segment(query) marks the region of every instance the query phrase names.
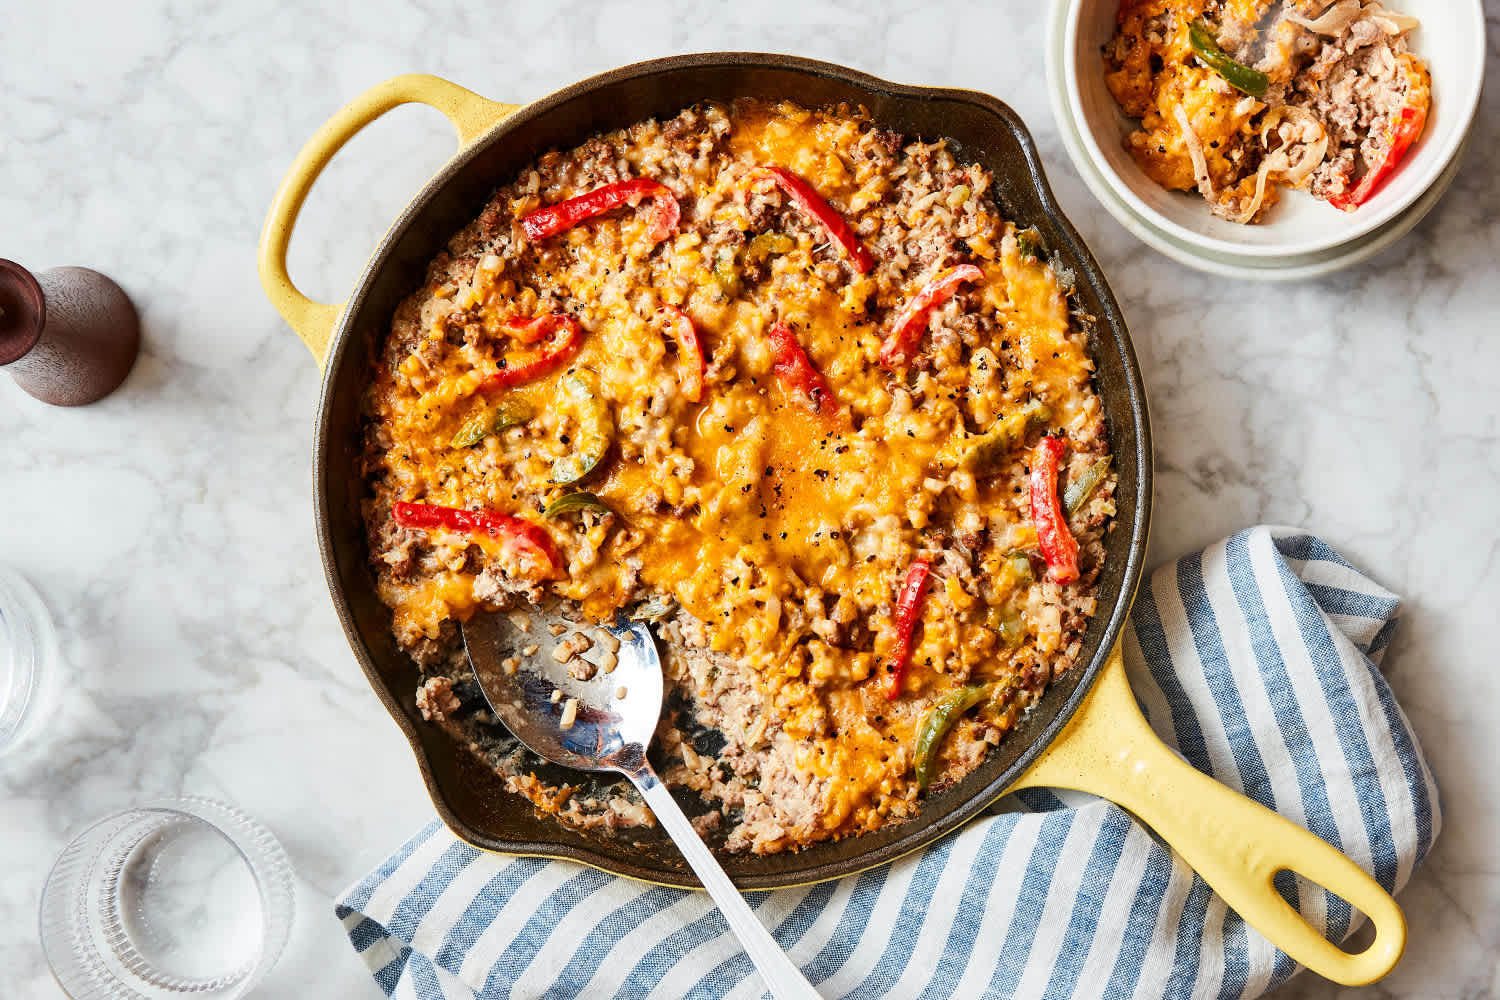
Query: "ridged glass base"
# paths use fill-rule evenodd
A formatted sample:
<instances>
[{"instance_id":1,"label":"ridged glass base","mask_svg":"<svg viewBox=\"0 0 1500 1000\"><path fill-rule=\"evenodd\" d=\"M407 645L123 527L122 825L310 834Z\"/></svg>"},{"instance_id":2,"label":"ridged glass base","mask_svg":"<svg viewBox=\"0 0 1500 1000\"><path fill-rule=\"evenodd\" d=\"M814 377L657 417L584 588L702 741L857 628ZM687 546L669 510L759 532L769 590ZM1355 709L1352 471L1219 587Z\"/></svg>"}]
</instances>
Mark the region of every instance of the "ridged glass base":
<instances>
[{"instance_id":1,"label":"ridged glass base","mask_svg":"<svg viewBox=\"0 0 1500 1000\"><path fill-rule=\"evenodd\" d=\"M293 914L293 877L284 851L269 831L233 807L207 799L185 798L157 803L111 815L92 826L67 846L49 874L41 899L40 932L45 955L62 988L76 1000L88 998L241 997L273 966L286 943Z\"/></svg>"}]
</instances>

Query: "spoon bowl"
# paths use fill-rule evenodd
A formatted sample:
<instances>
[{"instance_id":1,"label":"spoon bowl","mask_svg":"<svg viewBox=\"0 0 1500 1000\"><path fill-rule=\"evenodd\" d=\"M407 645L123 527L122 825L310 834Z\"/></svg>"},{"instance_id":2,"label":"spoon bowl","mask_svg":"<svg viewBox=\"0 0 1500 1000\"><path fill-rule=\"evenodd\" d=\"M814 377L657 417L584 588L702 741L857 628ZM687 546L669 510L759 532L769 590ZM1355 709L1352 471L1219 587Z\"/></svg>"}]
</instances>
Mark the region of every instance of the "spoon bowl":
<instances>
[{"instance_id":1,"label":"spoon bowl","mask_svg":"<svg viewBox=\"0 0 1500 1000\"><path fill-rule=\"evenodd\" d=\"M546 628L518 629L506 614L478 612L463 627L463 639L472 668L494 715L528 748L554 763L579 770L633 772L642 766L660 716L663 688L661 660L653 638L644 623L628 623L600 627L592 637L588 631L553 634ZM569 642L577 650L575 635L589 636L590 646L560 660L556 651Z\"/></svg>"}]
</instances>

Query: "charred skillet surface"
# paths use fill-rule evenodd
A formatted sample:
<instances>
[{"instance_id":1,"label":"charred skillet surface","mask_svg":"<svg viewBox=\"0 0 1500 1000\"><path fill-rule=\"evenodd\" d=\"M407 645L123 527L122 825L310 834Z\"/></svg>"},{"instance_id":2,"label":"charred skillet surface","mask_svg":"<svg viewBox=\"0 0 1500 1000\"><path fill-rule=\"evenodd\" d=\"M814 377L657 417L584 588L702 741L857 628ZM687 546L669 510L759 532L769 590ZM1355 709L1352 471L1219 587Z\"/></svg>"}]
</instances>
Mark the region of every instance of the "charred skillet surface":
<instances>
[{"instance_id":1,"label":"charred skillet surface","mask_svg":"<svg viewBox=\"0 0 1500 1000\"><path fill-rule=\"evenodd\" d=\"M501 779L436 727L423 723L414 700L419 668L394 645L387 611L376 595L359 507L364 487L356 469L362 445L359 401L366 374L397 303L422 281L428 262L481 210L495 188L543 151L575 145L595 133L670 114L695 101L741 97L790 98L810 107L846 102L864 106L881 125L924 138L947 137L959 154L988 168L996 178L995 196L1007 218L1039 230L1057 268L1073 275L1075 320L1089 334L1119 476L1116 523L1106 543L1106 561L1079 665L1050 686L1039 704L980 766L959 783L931 795L918 819L855 837L770 856L725 856L724 867L742 888L771 888L840 877L889 860L928 844L971 819L1013 783L1070 718L1122 630L1144 558L1151 494L1151 443L1144 391L1125 323L1099 266L1052 198L1033 140L1011 108L984 93L899 86L835 65L781 55L719 53L675 57L629 66L573 85L522 109L458 154L407 207L368 264L333 336L325 373L315 440L314 489L320 548L331 593L349 641L372 685L409 740L439 815L458 836L483 849L572 859L628 876L673 885L695 884L663 834L650 831L615 837L578 832L536 812L527 801L506 791Z\"/></svg>"}]
</instances>

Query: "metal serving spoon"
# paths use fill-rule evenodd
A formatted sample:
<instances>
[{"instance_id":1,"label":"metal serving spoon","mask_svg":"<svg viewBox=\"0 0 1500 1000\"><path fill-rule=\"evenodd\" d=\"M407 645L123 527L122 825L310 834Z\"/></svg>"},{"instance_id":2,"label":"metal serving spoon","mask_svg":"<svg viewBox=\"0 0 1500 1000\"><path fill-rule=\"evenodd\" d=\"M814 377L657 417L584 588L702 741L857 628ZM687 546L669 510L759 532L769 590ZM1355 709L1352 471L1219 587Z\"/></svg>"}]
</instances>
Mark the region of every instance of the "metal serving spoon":
<instances>
[{"instance_id":1,"label":"metal serving spoon","mask_svg":"<svg viewBox=\"0 0 1500 1000\"><path fill-rule=\"evenodd\" d=\"M461 628L467 653L481 690L495 715L528 749L557 764L579 770L620 772L635 785L709 893L777 1000L817 1000L818 994L759 921L646 760L646 752L659 720L663 695L662 665L651 631L639 622L597 628L589 657L580 656L573 630L554 635L532 616L514 619L503 613L478 612ZM573 644L557 653L559 645Z\"/></svg>"}]
</instances>

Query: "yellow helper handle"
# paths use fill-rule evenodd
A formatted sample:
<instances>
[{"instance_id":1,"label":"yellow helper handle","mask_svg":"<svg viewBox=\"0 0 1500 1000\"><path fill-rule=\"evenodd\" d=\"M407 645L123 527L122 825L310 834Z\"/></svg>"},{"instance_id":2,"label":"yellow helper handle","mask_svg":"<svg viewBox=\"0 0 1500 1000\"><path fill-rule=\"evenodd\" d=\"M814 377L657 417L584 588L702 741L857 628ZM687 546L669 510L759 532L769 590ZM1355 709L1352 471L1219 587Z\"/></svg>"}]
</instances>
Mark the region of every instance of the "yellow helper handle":
<instances>
[{"instance_id":1,"label":"yellow helper handle","mask_svg":"<svg viewBox=\"0 0 1500 1000\"><path fill-rule=\"evenodd\" d=\"M339 149L357 133L395 107L408 103L424 103L442 112L454 126L461 144L466 146L521 106L488 100L443 78L422 74L412 74L393 77L366 91L330 118L304 146L283 179L270 208L259 243L259 272L265 293L280 314L311 350L320 366L324 364L331 334L344 306L316 302L299 291L289 277L286 260L292 230L311 187Z\"/></svg>"},{"instance_id":2,"label":"yellow helper handle","mask_svg":"<svg viewBox=\"0 0 1500 1000\"><path fill-rule=\"evenodd\" d=\"M1118 646L1076 714L1059 736L1013 787L1063 787L1096 794L1119 804L1155 830L1247 922L1296 961L1330 980L1349 986L1370 984L1389 973L1403 954L1407 930L1403 913L1391 896L1356 863L1315 835L1182 762L1151 730L1136 705ZM1370 918L1376 937L1366 950L1353 955L1327 940L1278 894L1271 879L1281 870L1292 870L1341 897Z\"/></svg>"}]
</instances>

